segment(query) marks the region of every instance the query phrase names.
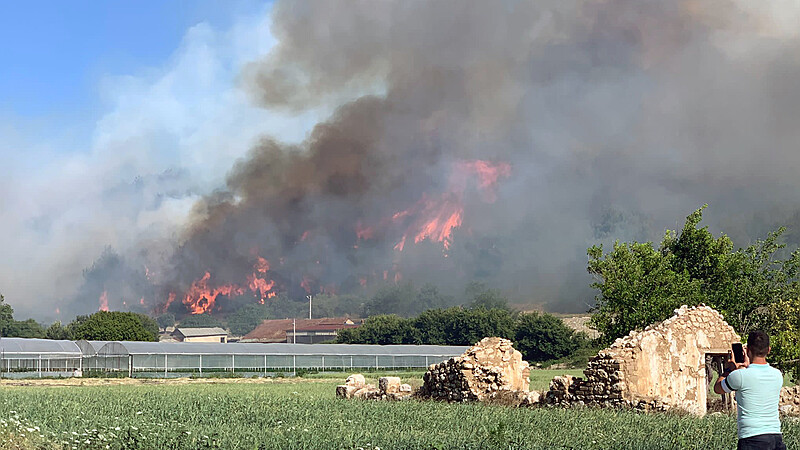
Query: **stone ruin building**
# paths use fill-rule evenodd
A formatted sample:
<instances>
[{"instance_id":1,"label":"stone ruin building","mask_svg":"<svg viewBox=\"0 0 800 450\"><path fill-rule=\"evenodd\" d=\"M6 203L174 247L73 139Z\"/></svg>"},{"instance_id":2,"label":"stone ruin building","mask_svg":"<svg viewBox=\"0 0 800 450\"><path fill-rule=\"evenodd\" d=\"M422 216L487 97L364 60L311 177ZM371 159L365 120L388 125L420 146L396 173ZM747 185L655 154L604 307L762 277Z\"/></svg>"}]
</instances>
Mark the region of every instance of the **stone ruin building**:
<instances>
[{"instance_id":1,"label":"stone ruin building","mask_svg":"<svg viewBox=\"0 0 800 450\"><path fill-rule=\"evenodd\" d=\"M731 347L731 342L740 342L740 337L718 312L707 306L690 307L684 306L675 310L674 316L658 324L649 326L642 331L633 331L626 337L617 339L611 346L601 351L589 361L584 377L555 377L545 397L545 402L551 404L573 404L607 406L631 406L640 408L665 410L675 408L699 415L706 414L708 399L708 385L716 379L712 366L720 367Z\"/></svg>"},{"instance_id":2,"label":"stone ruin building","mask_svg":"<svg viewBox=\"0 0 800 450\"><path fill-rule=\"evenodd\" d=\"M681 410L698 415L705 415L710 400L722 403L727 408L734 406L730 396L708 398L709 385L715 381L732 343L740 341L740 337L718 312L707 306L690 307L684 306L676 310L673 317L617 340L589 361L583 377L559 376L551 380L549 392L529 391L530 367L509 340L496 337L484 338L460 356L430 366L423 379L423 385L413 393L410 385L401 383L398 377L382 377L377 387L365 383L363 375L351 375L344 385L336 386L337 397L349 398L401 400L413 397L454 402L479 401L518 406L574 406L627 407L645 410ZM785 414L800 414L800 386L782 388L780 411Z\"/></svg>"}]
</instances>

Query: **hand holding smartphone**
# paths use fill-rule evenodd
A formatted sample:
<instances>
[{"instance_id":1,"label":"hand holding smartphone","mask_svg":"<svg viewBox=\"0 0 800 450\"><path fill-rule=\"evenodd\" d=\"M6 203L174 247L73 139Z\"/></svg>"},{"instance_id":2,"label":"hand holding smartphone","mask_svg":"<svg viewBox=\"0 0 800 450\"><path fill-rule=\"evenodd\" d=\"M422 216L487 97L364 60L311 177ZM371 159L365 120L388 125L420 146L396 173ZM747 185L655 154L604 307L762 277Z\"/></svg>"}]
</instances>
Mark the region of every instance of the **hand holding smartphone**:
<instances>
[{"instance_id":1,"label":"hand holding smartphone","mask_svg":"<svg viewBox=\"0 0 800 450\"><path fill-rule=\"evenodd\" d=\"M732 350L735 364L744 364L746 360L744 351L742 343L732 343Z\"/></svg>"}]
</instances>

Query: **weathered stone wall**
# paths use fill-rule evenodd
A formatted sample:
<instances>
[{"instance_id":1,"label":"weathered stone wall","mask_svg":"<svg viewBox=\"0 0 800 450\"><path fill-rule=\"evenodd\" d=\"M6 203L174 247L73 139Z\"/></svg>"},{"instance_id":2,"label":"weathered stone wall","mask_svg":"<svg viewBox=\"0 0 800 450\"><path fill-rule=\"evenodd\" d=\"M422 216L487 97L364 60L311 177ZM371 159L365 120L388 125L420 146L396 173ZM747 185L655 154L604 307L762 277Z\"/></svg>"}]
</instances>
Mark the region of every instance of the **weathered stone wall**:
<instances>
[{"instance_id":1,"label":"weathered stone wall","mask_svg":"<svg viewBox=\"0 0 800 450\"><path fill-rule=\"evenodd\" d=\"M609 347L590 360L585 372L585 379L579 377L555 380L545 398L547 404L586 404L604 406L626 405L648 409L661 409L678 408L691 413L702 415L706 413L707 395L706 354L726 354L732 342L739 342L740 338L731 326L727 324L719 313L707 306L690 307L684 306L676 310L673 317L639 332L633 331L628 336L618 339Z\"/></svg>"},{"instance_id":2,"label":"weathered stone wall","mask_svg":"<svg viewBox=\"0 0 800 450\"><path fill-rule=\"evenodd\" d=\"M797 385L783 388L780 395L780 412L789 415L800 415L800 385Z\"/></svg>"},{"instance_id":3,"label":"weathered stone wall","mask_svg":"<svg viewBox=\"0 0 800 450\"><path fill-rule=\"evenodd\" d=\"M520 398L527 396L529 389L529 364L522 359L521 353L513 348L511 340L495 337L489 337L482 340L461 355L439 364L431 365L423 378L423 385L419 392L420 396L434 399L452 401L488 400L499 395L511 398L506 394L510 392L521 393Z\"/></svg>"},{"instance_id":4,"label":"weathered stone wall","mask_svg":"<svg viewBox=\"0 0 800 450\"><path fill-rule=\"evenodd\" d=\"M630 406L630 402L623 397L624 386L624 374L621 370L620 362L605 355L592 358L584 371L586 378L567 376L555 377L550 384L550 390L545 394L544 403L554 405L568 406L573 404L610 407L608 406Z\"/></svg>"}]
</instances>

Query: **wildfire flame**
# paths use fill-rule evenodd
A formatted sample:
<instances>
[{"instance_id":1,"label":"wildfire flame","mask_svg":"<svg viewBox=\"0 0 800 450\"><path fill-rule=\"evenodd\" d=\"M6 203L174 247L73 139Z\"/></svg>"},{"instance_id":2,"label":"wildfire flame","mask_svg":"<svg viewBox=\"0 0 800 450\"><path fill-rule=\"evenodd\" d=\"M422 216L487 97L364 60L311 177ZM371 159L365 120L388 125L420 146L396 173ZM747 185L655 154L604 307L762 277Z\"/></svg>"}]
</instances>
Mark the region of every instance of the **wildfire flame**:
<instances>
[{"instance_id":1,"label":"wildfire flame","mask_svg":"<svg viewBox=\"0 0 800 450\"><path fill-rule=\"evenodd\" d=\"M212 275L209 271L201 278L194 281L184 297L183 302L191 314L201 314L213 310L218 296L242 295L247 291L243 287L230 283L214 287L208 286ZM260 304L267 298L276 297L275 289L276 285L275 281L264 278L258 274L266 274L270 269L269 263L264 257L258 257L253 267L254 272L246 276L247 282L247 287L254 293L260 296ZM171 293L166 305L165 310L174 299L175 295Z\"/></svg>"},{"instance_id":2,"label":"wildfire flame","mask_svg":"<svg viewBox=\"0 0 800 450\"><path fill-rule=\"evenodd\" d=\"M262 257L258 257L257 260L256 264L254 265L254 269L259 272L262 273L266 273L270 268L269 263L266 259Z\"/></svg>"},{"instance_id":3,"label":"wildfire flame","mask_svg":"<svg viewBox=\"0 0 800 450\"><path fill-rule=\"evenodd\" d=\"M248 276L248 286L253 292L258 293L262 299L266 298L270 298L276 296L275 292L271 292L275 286L275 282L271 280L268 281L264 279L255 276L257 275L253 274Z\"/></svg>"},{"instance_id":4,"label":"wildfire flame","mask_svg":"<svg viewBox=\"0 0 800 450\"><path fill-rule=\"evenodd\" d=\"M356 231L356 236L358 240L364 240L371 239L374 234L374 229L371 227L362 225L360 221L356 224L355 233Z\"/></svg>"},{"instance_id":5,"label":"wildfire flame","mask_svg":"<svg viewBox=\"0 0 800 450\"><path fill-rule=\"evenodd\" d=\"M300 284L302 288L307 292L305 293L311 293L311 284L312 280L308 277L304 275L303 279Z\"/></svg>"},{"instance_id":6,"label":"wildfire flame","mask_svg":"<svg viewBox=\"0 0 800 450\"><path fill-rule=\"evenodd\" d=\"M461 161L457 166L461 174L471 173L478 176L479 183L478 186L483 192L485 197L488 202L494 202L496 199L496 189L497 183L500 177L508 177L511 173L511 166L507 163L502 162L498 163L493 163L482 160L475 160L471 161Z\"/></svg>"},{"instance_id":7,"label":"wildfire flame","mask_svg":"<svg viewBox=\"0 0 800 450\"><path fill-rule=\"evenodd\" d=\"M231 284L223 285L215 288L211 288L207 285L211 277L210 272L206 272L202 278L193 282L183 301L189 310L191 314L202 314L214 308L216 299L220 294L225 295L235 294L242 295L244 290L235 285Z\"/></svg>"},{"instance_id":8,"label":"wildfire flame","mask_svg":"<svg viewBox=\"0 0 800 450\"><path fill-rule=\"evenodd\" d=\"M454 230L463 226L465 198L477 191L485 202L495 202L497 197L496 192L500 180L511 175L511 167L508 163L479 160L462 160L452 164L446 190L437 194L423 193L420 199L405 209L399 210L377 223L367 224L357 221L354 227L355 241L353 248L357 250L360 242L389 234L398 237L394 249L401 253L412 241L415 245L425 241L441 243L445 258L452 245ZM260 304L276 295L277 283L269 277L270 265L266 259L258 255L258 247L253 247L250 254L256 258L252 273L243 274L241 285L232 283L222 284L213 283L211 273L207 271L202 277L194 281L183 297L182 302L192 314L200 314L213 310L219 296L242 295L248 290L258 296ZM336 292L336 286L331 284L321 285L325 281L304 274L300 286L310 295L314 289L329 293ZM383 270L383 279L397 283L403 279L398 267L393 267L391 271ZM311 236L311 230L306 230L299 237L297 243L307 241ZM174 300L176 295L172 292L164 307L165 311ZM358 279L360 286L366 286L368 281L366 277ZM145 266L146 275L149 280L153 273ZM279 266L284 267L284 257L278 257ZM373 275L379 280L380 271ZM315 264L322 264L318 259Z\"/></svg>"},{"instance_id":9,"label":"wildfire flame","mask_svg":"<svg viewBox=\"0 0 800 450\"><path fill-rule=\"evenodd\" d=\"M408 209L396 212L392 217L393 222L410 221L405 232L394 248L402 252L409 237L413 237L414 244L426 240L442 243L445 251L450 249L453 230L460 227L463 221L464 205L463 198L470 179L470 175L477 176L479 188L483 194L485 201L492 202L496 200L496 186L499 178L510 176L511 168L508 163L496 163L480 160L462 161L456 164L450 178L448 191L437 198L431 198L423 194L422 198Z\"/></svg>"},{"instance_id":10,"label":"wildfire flame","mask_svg":"<svg viewBox=\"0 0 800 450\"><path fill-rule=\"evenodd\" d=\"M99 299L99 306L98 311L109 311L107 291L104 290L100 296Z\"/></svg>"},{"instance_id":11,"label":"wildfire flame","mask_svg":"<svg viewBox=\"0 0 800 450\"><path fill-rule=\"evenodd\" d=\"M171 292L168 297L167 301L163 309L164 312L166 312L170 306L173 301L174 301L176 297L175 293L173 293Z\"/></svg>"},{"instance_id":12,"label":"wildfire flame","mask_svg":"<svg viewBox=\"0 0 800 450\"><path fill-rule=\"evenodd\" d=\"M409 236L413 236L414 243L418 243L426 239L437 242L441 242L446 250L450 247L452 230L461 226L463 218L463 205L460 198L453 194L447 194L438 199L430 199L425 196L416 204L407 210L394 215L395 218L412 217L413 219L399 242L395 246L395 250L402 251Z\"/></svg>"}]
</instances>

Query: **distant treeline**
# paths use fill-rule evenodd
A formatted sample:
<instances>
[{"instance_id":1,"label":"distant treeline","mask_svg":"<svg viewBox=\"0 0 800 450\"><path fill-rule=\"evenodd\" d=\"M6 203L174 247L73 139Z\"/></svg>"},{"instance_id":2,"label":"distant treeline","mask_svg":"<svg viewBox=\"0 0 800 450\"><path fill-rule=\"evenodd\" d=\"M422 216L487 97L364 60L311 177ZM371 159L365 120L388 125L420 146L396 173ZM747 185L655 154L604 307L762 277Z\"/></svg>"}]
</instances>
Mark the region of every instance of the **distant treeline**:
<instances>
[{"instance_id":1,"label":"distant treeline","mask_svg":"<svg viewBox=\"0 0 800 450\"><path fill-rule=\"evenodd\" d=\"M4 301L4 297L0 294L0 336L9 337L80 340L121 340L144 341L157 341L159 328L155 320L146 315L129 312L112 312L100 311L91 315L80 315L67 325L63 325L58 321L45 328L33 319L29 319L22 321L15 320L13 316L13 308Z\"/></svg>"},{"instance_id":2,"label":"distant treeline","mask_svg":"<svg viewBox=\"0 0 800 450\"><path fill-rule=\"evenodd\" d=\"M361 327L341 330L337 338L338 343L390 345L388 344L471 345L488 336L497 336L511 339L527 361L535 362L550 361L568 357L589 346L587 336L566 326L561 319L546 313L518 313L502 308L492 308L488 309L483 306L475 306L468 308L458 307L428 310L413 318L403 318L396 315L378 315L369 317Z\"/></svg>"}]
</instances>

